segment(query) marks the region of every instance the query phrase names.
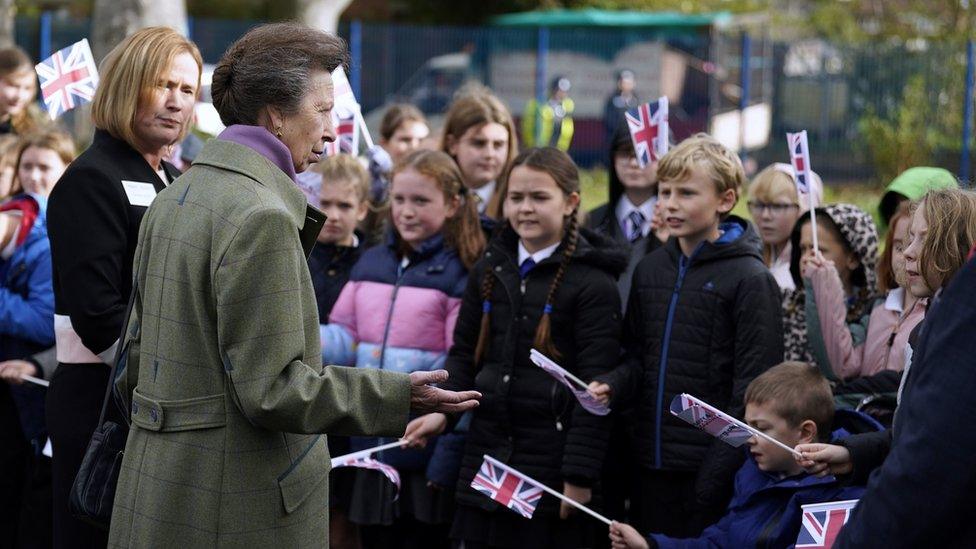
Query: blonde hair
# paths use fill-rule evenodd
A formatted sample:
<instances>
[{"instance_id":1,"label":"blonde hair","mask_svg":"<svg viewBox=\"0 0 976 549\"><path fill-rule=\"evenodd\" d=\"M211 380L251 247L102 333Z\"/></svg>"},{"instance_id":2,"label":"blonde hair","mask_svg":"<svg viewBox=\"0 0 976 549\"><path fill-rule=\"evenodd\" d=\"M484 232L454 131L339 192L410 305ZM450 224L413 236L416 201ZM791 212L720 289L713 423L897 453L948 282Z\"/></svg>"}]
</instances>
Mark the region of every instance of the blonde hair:
<instances>
[{"instance_id":1,"label":"blonde hair","mask_svg":"<svg viewBox=\"0 0 976 549\"><path fill-rule=\"evenodd\" d=\"M447 245L457 251L459 258L467 269L471 269L480 257L486 245L485 236L481 229L480 221L475 201L471 199L470 194L464 185L460 170L450 156L440 151L418 150L411 153L396 165L391 175L391 182L400 173L411 170L431 179L443 193L446 202L451 202L456 198L460 198L460 205L455 214L446 220L442 232Z\"/></svg>"},{"instance_id":2,"label":"blonde hair","mask_svg":"<svg viewBox=\"0 0 976 549\"><path fill-rule=\"evenodd\" d=\"M479 88L467 92L457 98L451 105L446 115L439 150L449 154L450 145L458 141L470 128L477 127L490 123L496 123L505 127L508 134L508 152L506 158L506 165L502 173L518 152L517 134L512 116L501 100L485 88ZM500 193L496 192L487 206L486 212L495 212L499 207Z\"/></svg>"},{"instance_id":3,"label":"blonde hair","mask_svg":"<svg viewBox=\"0 0 976 549\"><path fill-rule=\"evenodd\" d=\"M928 191L912 209L913 215L917 208L921 208L928 227L918 258L920 273L924 280L939 279L943 288L964 264L969 252L976 241L976 192L954 188Z\"/></svg>"},{"instance_id":4,"label":"blonde hair","mask_svg":"<svg viewBox=\"0 0 976 549\"><path fill-rule=\"evenodd\" d=\"M36 79L34 71L34 64L29 55L22 49L16 46L11 46L0 49L0 78L5 78L12 75L30 75L33 86L32 96L36 97L37 89ZM31 112L35 108L32 100L21 112L14 114L11 118L11 125L15 133L22 135L28 132L33 131L40 127L39 119Z\"/></svg>"},{"instance_id":5,"label":"blonde hair","mask_svg":"<svg viewBox=\"0 0 976 549\"><path fill-rule=\"evenodd\" d=\"M169 27L149 27L138 31L129 36L108 53L99 67L100 81L92 103L92 116L95 126L134 146L136 137L133 127L139 106L150 101L157 88L158 80L180 54L189 53L202 71L202 58L196 45ZM178 140L182 140L190 126L189 118L184 124ZM198 71L197 89L199 90L200 76Z\"/></svg>"},{"instance_id":6,"label":"blonde hair","mask_svg":"<svg viewBox=\"0 0 976 549\"><path fill-rule=\"evenodd\" d=\"M703 169L708 178L713 182L719 194L731 189L735 194L736 204L746 177L740 159L731 151L708 134L699 133L681 142L661 159L658 166L658 176L659 182L688 180L695 168Z\"/></svg>"},{"instance_id":7,"label":"blonde hair","mask_svg":"<svg viewBox=\"0 0 976 549\"><path fill-rule=\"evenodd\" d=\"M786 196L792 203L802 208L794 179L791 175L773 166L768 166L757 174L750 183L748 189L749 196L764 202L770 202L780 196Z\"/></svg>"},{"instance_id":8,"label":"blonde hair","mask_svg":"<svg viewBox=\"0 0 976 549\"><path fill-rule=\"evenodd\" d=\"M313 165L313 171L322 175L322 185L344 183L352 186L360 203L367 201L370 185L370 178L368 172L354 156L347 154L338 154L327 158L322 162Z\"/></svg>"}]
</instances>

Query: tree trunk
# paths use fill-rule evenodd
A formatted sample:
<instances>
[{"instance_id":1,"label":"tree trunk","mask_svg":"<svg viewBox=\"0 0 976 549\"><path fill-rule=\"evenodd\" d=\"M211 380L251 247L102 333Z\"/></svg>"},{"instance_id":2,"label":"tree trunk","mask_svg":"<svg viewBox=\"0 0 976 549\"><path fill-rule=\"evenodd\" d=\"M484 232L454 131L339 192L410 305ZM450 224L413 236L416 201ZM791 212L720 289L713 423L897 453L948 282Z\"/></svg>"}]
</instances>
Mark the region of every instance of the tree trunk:
<instances>
[{"instance_id":1,"label":"tree trunk","mask_svg":"<svg viewBox=\"0 0 976 549\"><path fill-rule=\"evenodd\" d=\"M16 8L14 0L0 0L0 47L6 47L14 44L14 37Z\"/></svg>"},{"instance_id":2,"label":"tree trunk","mask_svg":"<svg viewBox=\"0 0 976 549\"><path fill-rule=\"evenodd\" d=\"M312 27L337 34L339 18L342 13L351 2L351 0L298 0L298 9L301 21Z\"/></svg>"},{"instance_id":3,"label":"tree trunk","mask_svg":"<svg viewBox=\"0 0 976 549\"><path fill-rule=\"evenodd\" d=\"M144 27L165 25L173 28L185 36L188 32L185 0L94 0L92 19L92 49L96 60L101 60L110 50L127 36Z\"/></svg>"}]
</instances>

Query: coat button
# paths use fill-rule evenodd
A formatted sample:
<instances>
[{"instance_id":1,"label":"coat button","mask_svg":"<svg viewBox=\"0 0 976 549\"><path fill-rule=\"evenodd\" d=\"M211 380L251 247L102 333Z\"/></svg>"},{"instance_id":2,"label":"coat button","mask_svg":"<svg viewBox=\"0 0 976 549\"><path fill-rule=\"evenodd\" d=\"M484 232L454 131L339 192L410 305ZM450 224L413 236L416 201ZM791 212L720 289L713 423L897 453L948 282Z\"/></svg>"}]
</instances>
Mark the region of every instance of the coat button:
<instances>
[{"instance_id":1,"label":"coat button","mask_svg":"<svg viewBox=\"0 0 976 549\"><path fill-rule=\"evenodd\" d=\"M510 380L510 375L507 374L502 377L504 383L508 383Z\"/></svg>"},{"instance_id":2,"label":"coat button","mask_svg":"<svg viewBox=\"0 0 976 549\"><path fill-rule=\"evenodd\" d=\"M495 269L496 272L501 272L502 270L502 266L498 265L500 266L496 266Z\"/></svg>"},{"instance_id":3,"label":"coat button","mask_svg":"<svg viewBox=\"0 0 976 549\"><path fill-rule=\"evenodd\" d=\"M156 410L151 408L150 413L150 417L152 422L156 422L158 419L158 414Z\"/></svg>"},{"instance_id":4,"label":"coat button","mask_svg":"<svg viewBox=\"0 0 976 549\"><path fill-rule=\"evenodd\" d=\"M331 269L327 271L327 274L330 276L334 276L336 275L336 271L335 269Z\"/></svg>"}]
</instances>

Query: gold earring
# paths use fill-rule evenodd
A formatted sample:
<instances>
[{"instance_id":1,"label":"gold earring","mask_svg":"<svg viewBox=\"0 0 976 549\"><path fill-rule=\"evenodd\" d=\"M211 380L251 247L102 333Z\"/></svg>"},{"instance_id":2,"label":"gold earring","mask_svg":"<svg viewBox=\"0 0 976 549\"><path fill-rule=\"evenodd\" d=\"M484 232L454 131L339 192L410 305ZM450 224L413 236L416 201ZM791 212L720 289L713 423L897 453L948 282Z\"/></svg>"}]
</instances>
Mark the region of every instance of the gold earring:
<instances>
[{"instance_id":1,"label":"gold earring","mask_svg":"<svg viewBox=\"0 0 976 549\"><path fill-rule=\"evenodd\" d=\"M279 138L283 137L282 136L281 126L278 126L276 129L276 136Z\"/></svg>"}]
</instances>

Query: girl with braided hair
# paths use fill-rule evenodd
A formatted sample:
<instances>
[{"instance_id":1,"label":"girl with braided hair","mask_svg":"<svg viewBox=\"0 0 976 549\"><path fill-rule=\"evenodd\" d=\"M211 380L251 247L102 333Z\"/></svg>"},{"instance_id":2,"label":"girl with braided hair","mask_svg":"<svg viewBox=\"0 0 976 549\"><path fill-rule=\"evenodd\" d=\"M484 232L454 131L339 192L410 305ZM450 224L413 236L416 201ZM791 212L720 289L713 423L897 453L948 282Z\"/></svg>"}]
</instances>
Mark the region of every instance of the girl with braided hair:
<instances>
[{"instance_id":1,"label":"girl with braided hair","mask_svg":"<svg viewBox=\"0 0 976 549\"><path fill-rule=\"evenodd\" d=\"M529 350L535 347L578 376L586 380L607 372L619 356L621 317L616 278L626 266L627 254L609 239L579 226L579 172L567 154L554 148L528 149L517 157L501 182L505 224L490 242L484 257L472 268L446 366L451 387L477 387L483 394L480 406L460 423L468 429L457 487L457 508L450 536L468 547L580 547L594 544L593 519L570 514L570 508L554 498L542 498L529 522L469 487L486 453L577 500L593 505L609 432L608 418L586 413L567 389L530 361ZM410 423L405 436L417 445L459 420L434 413Z\"/></svg>"}]
</instances>

